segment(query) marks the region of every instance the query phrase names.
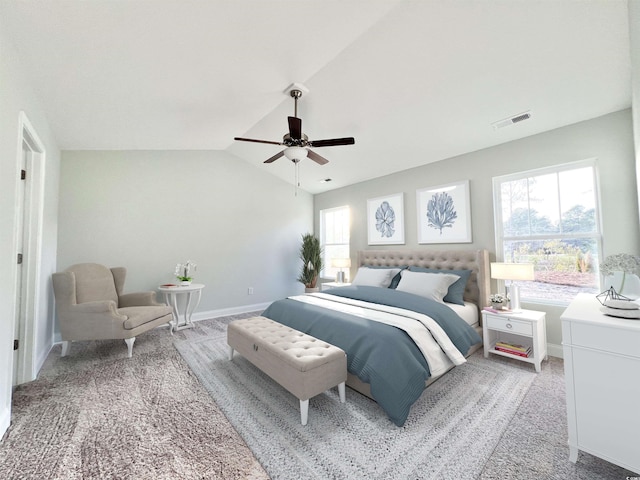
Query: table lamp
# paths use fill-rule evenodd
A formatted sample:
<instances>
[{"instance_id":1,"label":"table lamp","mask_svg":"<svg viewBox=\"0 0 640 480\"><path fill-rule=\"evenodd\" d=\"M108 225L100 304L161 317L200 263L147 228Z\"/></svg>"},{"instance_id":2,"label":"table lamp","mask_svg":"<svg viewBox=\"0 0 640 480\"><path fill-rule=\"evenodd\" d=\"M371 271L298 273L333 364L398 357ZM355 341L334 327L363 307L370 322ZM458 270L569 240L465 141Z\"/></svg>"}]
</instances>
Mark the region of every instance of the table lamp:
<instances>
[{"instance_id":1,"label":"table lamp","mask_svg":"<svg viewBox=\"0 0 640 480\"><path fill-rule=\"evenodd\" d=\"M336 283L345 283L345 274L342 269L345 268L350 268L351 264L350 258L334 258L331 262L332 267L339 268L336 277Z\"/></svg>"},{"instance_id":2,"label":"table lamp","mask_svg":"<svg viewBox=\"0 0 640 480\"><path fill-rule=\"evenodd\" d=\"M510 309L515 311L520 310L520 295L518 285L513 282L516 280L524 281L534 279L534 265L529 263L499 263L495 262L490 264L491 272L491 278L499 280L508 280L511 282L507 285L505 281L505 295L508 300L508 304Z\"/></svg>"}]
</instances>

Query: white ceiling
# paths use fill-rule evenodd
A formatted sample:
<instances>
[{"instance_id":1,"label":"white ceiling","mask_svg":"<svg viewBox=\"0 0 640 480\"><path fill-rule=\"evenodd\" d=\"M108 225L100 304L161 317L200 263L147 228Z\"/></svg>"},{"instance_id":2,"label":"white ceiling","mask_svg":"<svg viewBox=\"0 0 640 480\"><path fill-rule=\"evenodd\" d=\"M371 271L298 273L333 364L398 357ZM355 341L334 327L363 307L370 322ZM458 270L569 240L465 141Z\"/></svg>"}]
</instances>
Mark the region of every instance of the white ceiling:
<instances>
[{"instance_id":1,"label":"white ceiling","mask_svg":"<svg viewBox=\"0 0 640 480\"><path fill-rule=\"evenodd\" d=\"M304 132L312 139L355 136L356 145L316 149L331 162L323 167L307 159L300 166L302 189L317 193L495 145L630 107L631 97L627 0L49 0L0 0L0 21L24 63L31 84L41 100L62 150L115 149L224 150L289 182L294 180L294 166L284 157L269 166L261 163L282 149L275 145L233 142L234 136L280 141L287 128L287 115L293 115L293 100L283 92L291 82L301 82L311 91L298 102ZM531 120L495 131L491 123L528 110L533 112ZM331 183L319 183L321 178L333 178Z\"/></svg>"}]
</instances>

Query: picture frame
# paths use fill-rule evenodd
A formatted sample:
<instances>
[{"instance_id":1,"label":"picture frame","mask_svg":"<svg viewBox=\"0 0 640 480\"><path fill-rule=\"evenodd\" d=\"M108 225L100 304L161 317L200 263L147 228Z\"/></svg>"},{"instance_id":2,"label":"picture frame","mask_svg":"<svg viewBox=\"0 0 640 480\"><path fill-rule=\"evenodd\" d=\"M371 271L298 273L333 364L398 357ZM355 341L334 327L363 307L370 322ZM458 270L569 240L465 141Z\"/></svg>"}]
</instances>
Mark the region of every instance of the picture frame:
<instances>
[{"instance_id":1,"label":"picture frame","mask_svg":"<svg viewBox=\"0 0 640 480\"><path fill-rule=\"evenodd\" d=\"M367 200L368 245L404 244L404 213L403 192Z\"/></svg>"},{"instance_id":2,"label":"picture frame","mask_svg":"<svg viewBox=\"0 0 640 480\"><path fill-rule=\"evenodd\" d=\"M470 204L469 180L419 189L416 193L417 210L418 244L457 243L472 243L471 213Z\"/></svg>"}]
</instances>

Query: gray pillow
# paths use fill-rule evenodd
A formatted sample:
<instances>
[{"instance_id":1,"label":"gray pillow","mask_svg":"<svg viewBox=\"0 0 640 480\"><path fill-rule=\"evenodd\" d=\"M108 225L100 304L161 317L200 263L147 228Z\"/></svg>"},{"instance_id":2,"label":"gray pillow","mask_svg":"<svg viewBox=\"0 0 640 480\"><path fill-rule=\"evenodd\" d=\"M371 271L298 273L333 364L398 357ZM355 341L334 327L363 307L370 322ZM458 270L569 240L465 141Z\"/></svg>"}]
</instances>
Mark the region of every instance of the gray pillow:
<instances>
[{"instance_id":1,"label":"gray pillow","mask_svg":"<svg viewBox=\"0 0 640 480\"><path fill-rule=\"evenodd\" d=\"M452 274L461 277L455 283L450 286L447 294L444 298L444 302L456 304L464 305L464 294L468 280L471 274L471 270L444 270L421 267L411 266L409 270L417 272Z\"/></svg>"}]
</instances>

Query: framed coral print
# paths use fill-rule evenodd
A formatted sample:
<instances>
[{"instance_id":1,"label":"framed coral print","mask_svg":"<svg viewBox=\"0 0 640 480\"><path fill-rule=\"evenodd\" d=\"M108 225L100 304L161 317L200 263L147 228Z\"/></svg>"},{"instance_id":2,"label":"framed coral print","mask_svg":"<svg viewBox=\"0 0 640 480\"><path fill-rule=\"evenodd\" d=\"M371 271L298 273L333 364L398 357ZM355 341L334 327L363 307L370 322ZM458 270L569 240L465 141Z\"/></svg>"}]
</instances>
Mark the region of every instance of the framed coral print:
<instances>
[{"instance_id":1,"label":"framed coral print","mask_svg":"<svg viewBox=\"0 0 640 480\"><path fill-rule=\"evenodd\" d=\"M404 244L404 224L403 201L403 193L396 194L367 200L368 245L373 245L396 244Z\"/></svg>"},{"instance_id":2,"label":"framed coral print","mask_svg":"<svg viewBox=\"0 0 640 480\"><path fill-rule=\"evenodd\" d=\"M455 183L420 189L416 192L418 219L418 243L423 244L452 243L468 243L472 241L470 204L469 180Z\"/></svg>"}]
</instances>

